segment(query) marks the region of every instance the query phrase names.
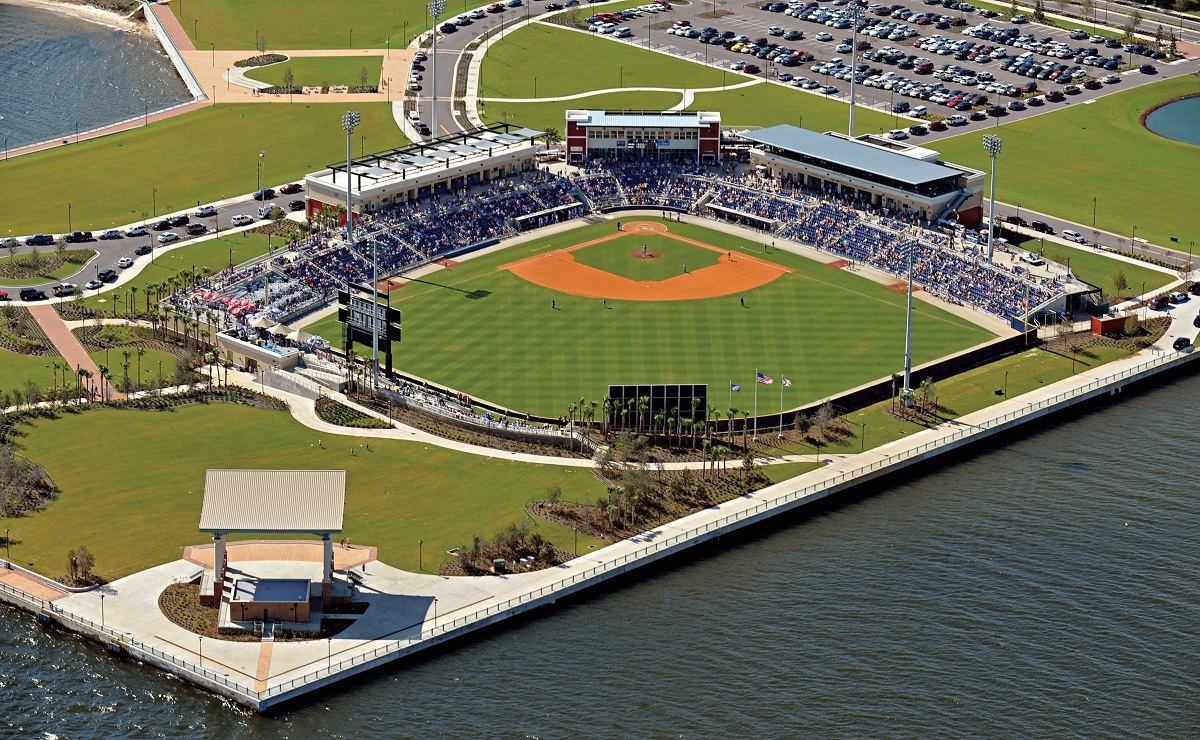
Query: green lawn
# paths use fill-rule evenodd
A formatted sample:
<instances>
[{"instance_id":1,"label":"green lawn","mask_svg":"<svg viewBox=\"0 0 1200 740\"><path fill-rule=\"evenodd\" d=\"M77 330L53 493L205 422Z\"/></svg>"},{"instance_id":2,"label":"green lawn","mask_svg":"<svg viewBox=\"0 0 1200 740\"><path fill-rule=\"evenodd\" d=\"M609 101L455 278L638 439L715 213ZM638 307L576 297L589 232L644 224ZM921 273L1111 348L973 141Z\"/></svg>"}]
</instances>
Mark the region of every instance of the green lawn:
<instances>
[{"instance_id":1,"label":"green lawn","mask_svg":"<svg viewBox=\"0 0 1200 740\"><path fill-rule=\"evenodd\" d=\"M286 71L290 69L294 76L293 86L298 88L306 86L329 86L340 85L357 86L361 84L361 71L365 68L367 72L366 85L377 86L380 81L383 60L383 56L369 56L365 57L295 57L287 61L263 67L255 68L246 72L247 77L277 86L283 86Z\"/></svg>"},{"instance_id":2,"label":"green lawn","mask_svg":"<svg viewBox=\"0 0 1200 740\"><path fill-rule=\"evenodd\" d=\"M53 363L62 359L58 356L43 357L18 354L4 349L0 349L0 390L11 391L24 387L27 382L31 380L40 387L49 387L53 382L54 378Z\"/></svg>"},{"instance_id":3,"label":"green lawn","mask_svg":"<svg viewBox=\"0 0 1200 740\"><path fill-rule=\"evenodd\" d=\"M737 128L755 126L764 127L787 123L816 131L846 131L849 109L847 104L793 88L774 84L764 84L739 89L697 94L690 110L720 111L722 115L722 126ZM893 129L893 116L859 106L856 110L856 129L859 134ZM735 84L732 73L728 82Z\"/></svg>"},{"instance_id":4,"label":"green lawn","mask_svg":"<svg viewBox=\"0 0 1200 740\"><path fill-rule=\"evenodd\" d=\"M88 257L77 261L67 260L54 270L48 272L42 269L38 277L19 279L6 278L0 275L0 286L28 286L46 282L48 280L61 280L70 276L77 272L96 252L88 250ZM16 255L11 257L0 257L0 270L3 270L4 263L11 262L18 264L28 263L29 255ZM42 258L54 256L43 252Z\"/></svg>"},{"instance_id":5,"label":"green lawn","mask_svg":"<svg viewBox=\"0 0 1200 740\"><path fill-rule=\"evenodd\" d=\"M658 235L630 235L571 253L576 262L635 280L661 281L680 275L683 265L688 265L690 270L696 270L719 263L720 253ZM662 256L644 260L641 255L644 246L650 253L657 252Z\"/></svg>"},{"instance_id":6,"label":"green lawn","mask_svg":"<svg viewBox=\"0 0 1200 740\"><path fill-rule=\"evenodd\" d=\"M145 219L153 208L160 214L256 190L259 153L265 149L266 185L298 179L345 156L345 137L339 122L346 109L343 104L297 104L219 104L133 130L17 158L4 164L6 183L21 183L6 190L3 232L17 234L67 231L68 203L72 204L73 227L95 231ZM380 149L406 144L385 102L361 105L362 124L356 131Z\"/></svg>"},{"instance_id":7,"label":"green lawn","mask_svg":"<svg viewBox=\"0 0 1200 740\"><path fill-rule=\"evenodd\" d=\"M1004 400L1003 394L997 395L995 391L1007 389L1008 397L1015 397L1089 368L1128 356L1125 350L1104 346L1096 346L1078 354L1075 358L1040 349L1031 349L973 369L944 380L936 380L936 393L943 411L943 419L948 420L989 407ZM870 449L924 430L927 426L897 418L890 413L892 401L884 401L844 416L852 423L853 434L832 446L821 446L821 452L842 453L858 452L864 447L862 435L865 427L865 448ZM815 447L807 444L789 444L777 447L772 452L776 454L805 454L815 452Z\"/></svg>"},{"instance_id":8,"label":"green lawn","mask_svg":"<svg viewBox=\"0 0 1200 740\"><path fill-rule=\"evenodd\" d=\"M603 94L559 102L529 103L493 102L481 101L480 115L486 123L505 122L542 130L553 128L562 133L564 125L565 109L630 110L659 112L681 103L682 97L679 93L627 91L629 92Z\"/></svg>"},{"instance_id":9,"label":"green lawn","mask_svg":"<svg viewBox=\"0 0 1200 740\"><path fill-rule=\"evenodd\" d=\"M997 199L1088 225L1092 224L1093 198L1097 198L1096 219L1097 228L1126 236L1126 247L1136 225L1138 238L1168 246L1170 236L1178 236L1183 244L1200 238L1196 217L1190 207L1180 207L1185 194L1195 192L1195 173L1200 170L1200 147L1157 136L1140 125L1139 115L1161 102L1182 96L1200 94L1200 77L1187 75L1135 88L1098 99L1092 104L1069 105L1058 111L987 129L984 133L997 133L1004 143L997 165ZM981 142L980 130L935 142L945 160L989 171L989 160Z\"/></svg>"},{"instance_id":10,"label":"green lawn","mask_svg":"<svg viewBox=\"0 0 1200 740\"><path fill-rule=\"evenodd\" d=\"M156 253L152 263L146 264L135 280L120 289L100 292L88 291L82 301L83 305L109 312L113 312L115 299L118 313L122 315L128 313L129 285L139 288L136 299L140 307L145 310L146 285L165 281L172 276L194 268L199 274L205 267L214 273L225 267L232 251L232 260L236 265L266 253L268 249L268 235L240 232L205 241L180 247L161 254ZM281 245L281 240L276 238L271 241L276 246ZM150 261L150 256L138 258L143 261Z\"/></svg>"},{"instance_id":11,"label":"green lawn","mask_svg":"<svg viewBox=\"0 0 1200 740\"><path fill-rule=\"evenodd\" d=\"M1083 279L1102 288L1106 295L1117 294L1114 279L1119 269L1124 272L1129 288L1120 294L1125 295L1140 293L1143 281L1147 291L1156 289L1176 279L1176 274L1161 271L1139 263L1130 263L1107 256L1102 252L1053 243L1045 245L1044 252L1047 257L1062 264L1069 264L1073 273ZM1035 248L1035 242L1029 242L1026 248Z\"/></svg>"},{"instance_id":12,"label":"green lawn","mask_svg":"<svg viewBox=\"0 0 1200 740\"><path fill-rule=\"evenodd\" d=\"M348 472L344 532L355 544L378 545L380 559L399 568L418 570L418 540L424 540L425 567L434 571L450 548L469 544L473 535L489 536L511 522L530 521L522 509L526 500L543 496L547 486L559 485L567 499L580 502L603 495L605 489L588 468L531 465L461 454L412 442L371 440L369 453L353 437L322 435L322 447L315 447L318 435L294 421L288 413L218 403L190 405L171 411L93 410L23 427L17 450L43 465L63 492L43 511L4 523L12 529L14 561L51 576L63 572L67 549L86 545L96 557L98 572L111 579L182 556L182 546L210 541L197 531L206 468L344 469ZM573 530L539 521L537 530L563 548L573 548ZM580 553L598 542L579 536Z\"/></svg>"},{"instance_id":13,"label":"green lawn","mask_svg":"<svg viewBox=\"0 0 1200 740\"><path fill-rule=\"evenodd\" d=\"M107 367L115 383L122 382L125 371L123 367L125 360L123 352L130 351L128 374L132 382L139 378L139 361L140 365L142 384L157 379L161 361L162 377L169 380L174 379L175 356L158 350L147 349L139 359L135 348L116 347L90 353L90 357L99 366Z\"/></svg>"},{"instance_id":14,"label":"green lawn","mask_svg":"<svg viewBox=\"0 0 1200 740\"><path fill-rule=\"evenodd\" d=\"M761 255L797 270L751 292L713 299L674 302L608 301L609 311L601 310L596 301L538 287L496 267L542 250L573 245L614 232L610 221L539 239L432 274L393 293L391 303L404 311L404 340L395 349L395 367L518 410L558 416L582 396L598 401L612 383L709 383L712 400L724 409L729 379L742 385L734 401L739 408L751 407L755 367L794 381L784 394L785 406L792 407L889 374L902 366L904 339L904 296L855 275L781 251L763 255L762 246L692 224L669 224L674 232L720 247ZM918 304L914 321L914 362L924 362L992 338L991 332L931 306ZM341 336L334 316L315 323L311 330L326 337ZM763 414L777 407L779 384L760 399Z\"/></svg>"},{"instance_id":15,"label":"green lawn","mask_svg":"<svg viewBox=\"0 0 1200 740\"><path fill-rule=\"evenodd\" d=\"M538 97L562 96L606 88L635 87L719 87L722 83L721 71L680 59L651 52L606 38L600 38L555 26L536 24L507 35L492 46L482 66L480 97L533 98L535 77ZM729 74L730 83L747 81L748 77L738 74ZM570 107L579 107L575 101L566 101Z\"/></svg>"},{"instance_id":16,"label":"green lawn","mask_svg":"<svg viewBox=\"0 0 1200 740\"><path fill-rule=\"evenodd\" d=\"M385 48L390 38L391 49L401 49L413 36L426 31L427 4L419 0L358 0L342 3L331 3L326 0L294 0L283 6L270 0L171 0L170 7L198 48L207 49L214 43L218 49L255 49L258 35L265 36L268 50L332 49L345 48ZM444 18L461 11L450 5Z\"/></svg>"}]
</instances>

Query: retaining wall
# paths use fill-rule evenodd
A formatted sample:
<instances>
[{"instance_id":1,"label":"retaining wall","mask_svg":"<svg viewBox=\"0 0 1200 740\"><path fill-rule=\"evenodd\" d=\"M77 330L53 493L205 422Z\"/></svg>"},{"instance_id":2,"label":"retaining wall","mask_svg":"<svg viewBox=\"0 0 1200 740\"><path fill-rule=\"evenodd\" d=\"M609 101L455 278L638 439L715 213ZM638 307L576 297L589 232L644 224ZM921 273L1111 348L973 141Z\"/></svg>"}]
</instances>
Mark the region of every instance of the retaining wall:
<instances>
[{"instance_id":1,"label":"retaining wall","mask_svg":"<svg viewBox=\"0 0 1200 740\"><path fill-rule=\"evenodd\" d=\"M144 3L143 7L146 20L168 56L173 63L179 75L196 101L209 99L205 92L166 30L158 19L153 6L149 3Z\"/></svg>"}]
</instances>

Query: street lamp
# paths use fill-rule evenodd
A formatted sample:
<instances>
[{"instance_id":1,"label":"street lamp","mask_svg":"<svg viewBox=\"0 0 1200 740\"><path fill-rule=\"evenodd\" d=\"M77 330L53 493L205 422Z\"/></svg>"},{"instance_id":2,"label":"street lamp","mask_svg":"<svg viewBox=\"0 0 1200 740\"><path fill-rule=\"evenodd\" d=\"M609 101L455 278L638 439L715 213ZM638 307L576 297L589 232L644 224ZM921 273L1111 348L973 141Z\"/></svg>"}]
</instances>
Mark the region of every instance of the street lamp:
<instances>
[{"instance_id":1,"label":"street lamp","mask_svg":"<svg viewBox=\"0 0 1200 740\"><path fill-rule=\"evenodd\" d=\"M203 636L199 634L199 653L198 651L199 659L199 667L202 668L203 664L202 646Z\"/></svg>"},{"instance_id":2,"label":"street lamp","mask_svg":"<svg viewBox=\"0 0 1200 740\"><path fill-rule=\"evenodd\" d=\"M349 245L353 246L353 224L351 178L352 154L352 131L361 123L361 117L359 111L348 111L342 118L342 127L347 136L346 198L347 219L346 224L346 238Z\"/></svg>"},{"instance_id":3,"label":"street lamp","mask_svg":"<svg viewBox=\"0 0 1200 740\"><path fill-rule=\"evenodd\" d=\"M419 540L419 568L422 572L424 570L423 563L423 540Z\"/></svg>"},{"instance_id":4,"label":"street lamp","mask_svg":"<svg viewBox=\"0 0 1200 740\"><path fill-rule=\"evenodd\" d=\"M101 592L100 596L101 602L101 615L102 619L101 622L101 626L104 627L105 623L105 611L104 606L105 594Z\"/></svg>"},{"instance_id":5,"label":"street lamp","mask_svg":"<svg viewBox=\"0 0 1200 740\"><path fill-rule=\"evenodd\" d=\"M427 10L433 21L432 33L433 37L433 51L431 69L432 82L431 91L431 131L436 139L438 129L437 114L437 51L438 23L440 15L445 9L445 0L431 0L427 4Z\"/></svg>"},{"instance_id":6,"label":"street lamp","mask_svg":"<svg viewBox=\"0 0 1200 740\"><path fill-rule=\"evenodd\" d=\"M996 159L1002 148L1002 140L997 136L986 133L983 137L984 147L991 157L991 188L989 212L987 226L987 242L988 248L987 259L990 264L993 260L995 209L996 169Z\"/></svg>"},{"instance_id":7,"label":"street lamp","mask_svg":"<svg viewBox=\"0 0 1200 740\"><path fill-rule=\"evenodd\" d=\"M70 201L68 204L68 234L73 230L72 225L72 205Z\"/></svg>"},{"instance_id":8,"label":"street lamp","mask_svg":"<svg viewBox=\"0 0 1200 740\"><path fill-rule=\"evenodd\" d=\"M537 81L538 77L534 75L533 80L533 96L536 100L537 96Z\"/></svg>"},{"instance_id":9,"label":"street lamp","mask_svg":"<svg viewBox=\"0 0 1200 740\"><path fill-rule=\"evenodd\" d=\"M5 528L5 534L6 556L6 561L11 561L11 557L10 546L11 548L10 532L9 528Z\"/></svg>"},{"instance_id":10,"label":"street lamp","mask_svg":"<svg viewBox=\"0 0 1200 740\"><path fill-rule=\"evenodd\" d=\"M260 150L259 159L259 190L262 189L263 182L265 179L265 149Z\"/></svg>"}]
</instances>

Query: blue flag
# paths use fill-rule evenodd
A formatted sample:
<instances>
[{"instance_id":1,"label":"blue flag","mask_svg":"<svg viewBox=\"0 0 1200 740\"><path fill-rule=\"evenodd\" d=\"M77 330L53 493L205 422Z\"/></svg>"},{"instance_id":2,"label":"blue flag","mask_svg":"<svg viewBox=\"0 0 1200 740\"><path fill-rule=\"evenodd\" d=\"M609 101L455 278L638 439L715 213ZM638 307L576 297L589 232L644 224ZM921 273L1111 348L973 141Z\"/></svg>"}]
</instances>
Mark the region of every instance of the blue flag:
<instances>
[{"instance_id":1,"label":"blue flag","mask_svg":"<svg viewBox=\"0 0 1200 740\"><path fill-rule=\"evenodd\" d=\"M740 390L740 385L735 384L731 384L730 388L731 392L739 392Z\"/></svg>"}]
</instances>

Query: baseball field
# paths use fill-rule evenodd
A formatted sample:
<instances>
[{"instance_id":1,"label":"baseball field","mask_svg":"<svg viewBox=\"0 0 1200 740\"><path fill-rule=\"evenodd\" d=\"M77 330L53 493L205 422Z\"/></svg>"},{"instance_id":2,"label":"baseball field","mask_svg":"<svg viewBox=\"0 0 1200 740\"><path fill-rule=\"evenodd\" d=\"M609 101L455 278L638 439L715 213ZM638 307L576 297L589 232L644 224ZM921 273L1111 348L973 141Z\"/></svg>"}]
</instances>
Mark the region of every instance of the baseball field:
<instances>
[{"instance_id":1,"label":"baseball field","mask_svg":"<svg viewBox=\"0 0 1200 740\"><path fill-rule=\"evenodd\" d=\"M626 222L620 234L610 220L523 242L414 279L391 293L392 304L403 311L403 341L393 347L396 368L522 412L558 416L581 397L596 401L606 395L609 384L652 383L708 383L712 400L725 399L731 382L742 388L732 399L738 407L750 408L756 370L791 381L785 389L780 381L760 396L760 411L783 404L789 408L901 370L904 352L905 296L897 288L868 280L855 273L703 226L638 217L639 224ZM994 334L960 317L918 300L914 314L913 362L925 362L991 339ZM324 318L309 328L337 344L342 336L335 317Z\"/></svg>"}]
</instances>

